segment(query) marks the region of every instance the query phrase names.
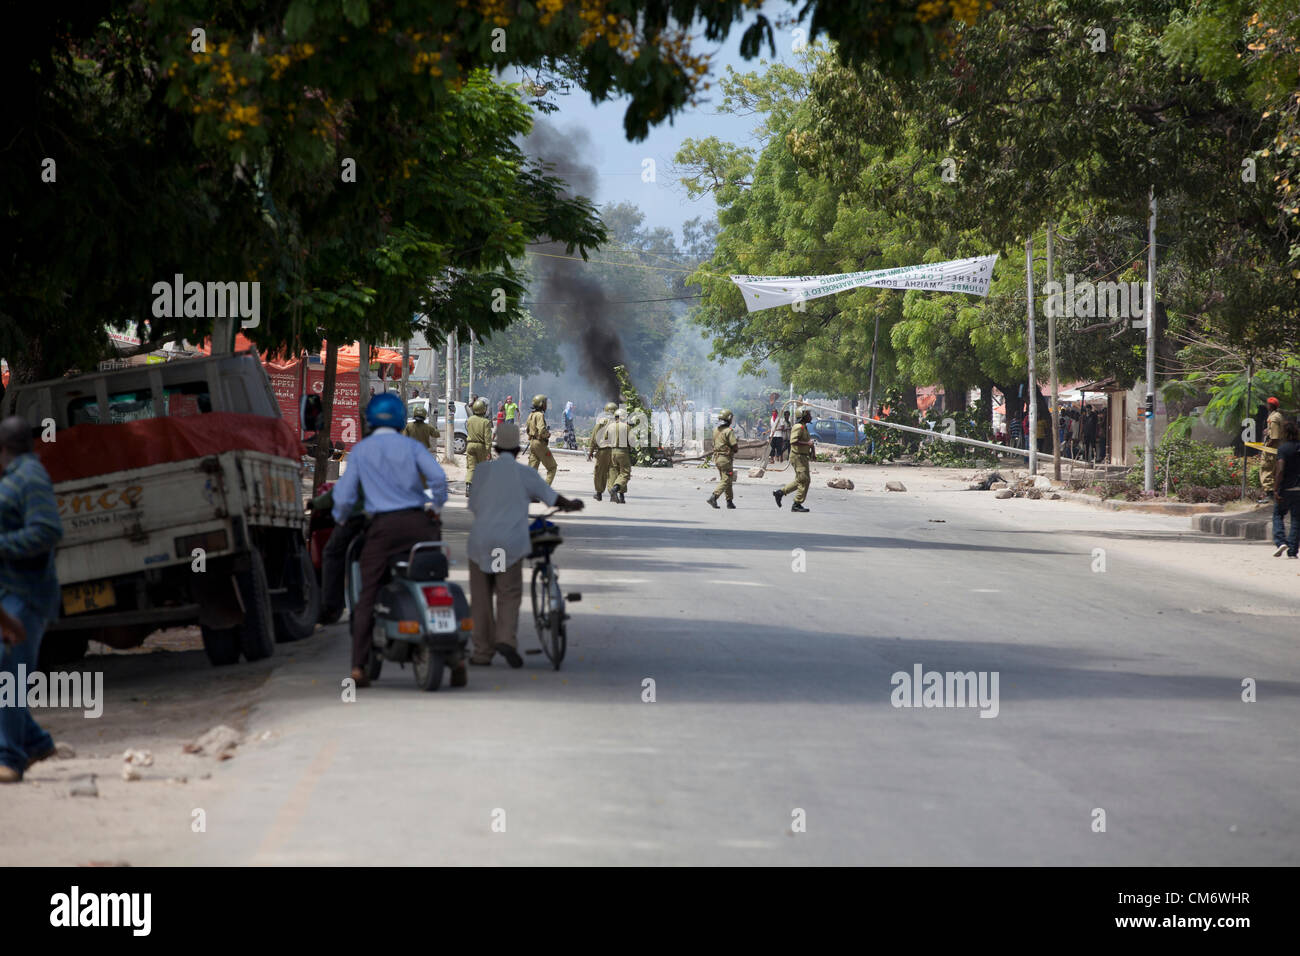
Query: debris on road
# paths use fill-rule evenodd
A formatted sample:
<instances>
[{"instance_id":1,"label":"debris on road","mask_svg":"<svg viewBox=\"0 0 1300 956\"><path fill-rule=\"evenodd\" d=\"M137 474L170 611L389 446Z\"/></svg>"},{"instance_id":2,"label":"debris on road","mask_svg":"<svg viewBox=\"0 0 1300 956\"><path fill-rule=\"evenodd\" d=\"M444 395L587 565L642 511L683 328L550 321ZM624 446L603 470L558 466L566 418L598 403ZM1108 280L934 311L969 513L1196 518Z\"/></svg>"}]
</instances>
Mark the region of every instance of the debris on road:
<instances>
[{"instance_id":1,"label":"debris on road","mask_svg":"<svg viewBox=\"0 0 1300 956\"><path fill-rule=\"evenodd\" d=\"M1004 488L1003 489L996 491L994 497L997 499L1007 499L1012 498L1016 495L1010 488Z\"/></svg>"},{"instance_id":2,"label":"debris on road","mask_svg":"<svg viewBox=\"0 0 1300 956\"><path fill-rule=\"evenodd\" d=\"M848 478L834 478L827 481L828 487L846 490L854 490L854 483Z\"/></svg>"},{"instance_id":3,"label":"debris on road","mask_svg":"<svg viewBox=\"0 0 1300 956\"><path fill-rule=\"evenodd\" d=\"M890 481L886 483L885 488L887 491L900 492L906 492L906 486L900 481Z\"/></svg>"},{"instance_id":4,"label":"debris on road","mask_svg":"<svg viewBox=\"0 0 1300 956\"><path fill-rule=\"evenodd\" d=\"M98 797L99 793L96 783L96 774L91 773L73 777L70 781L69 797Z\"/></svg>"},{"instance_id":5,"label":"debris on road","mask_svg":"<svg viewBox=\"0 0 1300 956\"><path fill-rule=\"evenodd\" d=\"M218 725L205 733L196 740L182 747L185 753L212 756L219 760L229 759L234 756L233 751L241 741L240 733L225 725Z\"/></svg>"}]
</instances>

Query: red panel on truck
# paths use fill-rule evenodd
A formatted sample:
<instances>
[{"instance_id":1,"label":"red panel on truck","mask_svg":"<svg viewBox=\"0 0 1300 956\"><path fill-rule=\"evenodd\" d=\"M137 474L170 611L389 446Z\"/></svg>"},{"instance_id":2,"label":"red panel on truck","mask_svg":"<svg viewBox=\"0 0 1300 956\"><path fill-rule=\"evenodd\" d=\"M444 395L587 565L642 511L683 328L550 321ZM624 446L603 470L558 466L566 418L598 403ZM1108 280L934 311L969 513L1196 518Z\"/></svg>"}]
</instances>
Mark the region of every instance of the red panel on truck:
<instances>
[{"instance_id":1,"label":"red panel on truck","mask_svg":"<svg viewBox=\"0 0 1300 956\"><path fill-rule=\"evenodd\" d=\"M58 431L56 441L48 443L36 442L36 452L55 483L171 462L203 457L233 450L259 451L297 461L306 452L292 427L281 419L259 415L213 412L196 416L157 418L107 425L84 424Z\"/></svg>"}]
</instances>

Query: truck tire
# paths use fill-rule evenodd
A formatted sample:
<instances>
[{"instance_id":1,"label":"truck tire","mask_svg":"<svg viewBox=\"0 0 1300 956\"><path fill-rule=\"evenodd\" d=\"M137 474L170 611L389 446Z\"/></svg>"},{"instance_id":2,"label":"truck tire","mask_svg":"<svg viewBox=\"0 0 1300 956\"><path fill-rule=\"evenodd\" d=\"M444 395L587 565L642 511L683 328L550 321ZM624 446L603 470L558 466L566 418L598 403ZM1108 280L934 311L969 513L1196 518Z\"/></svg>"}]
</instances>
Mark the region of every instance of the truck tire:
<instances>
[{"instance_id":1,"label":"truck tire","mask_svg":"<svg viewBox=\"0 0 1300 956\"><path fill-rule=\"evenodd\" d=\"M453 442L454 454L463 455L466 453L467 441L466 435L456 434Z\"/></svg>"},{"instance_id":2,"label":"truck tire","mask_svg":"<svg viewBox=\"0 0 1300 956\"><path fill-rule=\"evenodd\" d=\"M201 629L205 652L213 666L225 666L237 663L240 656L240 627L214 628L204 625Z\"/></svg>"},{"instance_id":3,"label":"truck tire","mask_svg":"<svg viewBox=\"0 0 1300 956\"><path fill-rule=\"evenodd\" d=\"M273 617L268 583L264 559L261 553L255 548L249 551L249 567L235 575L245 612L243 624L239 628L241 650L245 659L250 662L260 660L273 654L275 645Z\"/></svg>"},{"instance_id":4,"label":"truck tire","mask_svg":"<svg viewBox=\"0 0 1300 956\"><path fill-rule=\"evenodd\" d=\"M285 643L303 639L313 634L321 609L321 593L318 580L308 551L304 544L295 542L285 560L285 565L280 584L293 590L294 575L298 577L303 600L297 612L285 611L276 612L274 616L275 637L278 642Z\"/></svg>"},{"instance_id":5,"label":"truck tire","mask_svg":"<svg viewBox=\"0 0 1300 956\"><path fill-rule=\"evenodd\" d=\"M38 661L39 670L46 672L54 668L79 661L84 657L88 649L88 636L81 632L62 633L56 632L44 635L39 648Z\"/></svg>"}]
</instances>

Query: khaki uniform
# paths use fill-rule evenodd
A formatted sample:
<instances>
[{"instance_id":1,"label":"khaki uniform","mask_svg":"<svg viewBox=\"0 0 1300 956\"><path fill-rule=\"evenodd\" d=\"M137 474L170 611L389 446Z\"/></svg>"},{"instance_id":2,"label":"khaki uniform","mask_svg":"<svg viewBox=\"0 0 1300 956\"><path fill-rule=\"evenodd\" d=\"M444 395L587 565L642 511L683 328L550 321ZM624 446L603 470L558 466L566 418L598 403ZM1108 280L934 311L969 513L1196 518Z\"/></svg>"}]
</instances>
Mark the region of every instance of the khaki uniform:
<instances>
[{"instance_id":1,"label":"khaki uniform","mask_svg":"<svg viewBox=\"0 0 1300 956\"><path fill-rule=\"evenodd\" d=\"M419 420L407 425L402 433L424 444L431 452L435 452L435 442L440 437L440 433L436 427Z\"/></svg>"},{"instance_id":2,"label":"khaki uniform","mask_svg":"<svg viewBox=\"0 0 1300 956\"><path fill-rule=\"evenodd\" d=\"M1265 446L1277 449L1282 443L1284 434L1284 418L1280 411L1275 409L1267 417ZM1270 495L1275 491L1275 474L1277 459L1276 455L1261 453L1260 458L1260 480L1261 488Z\"/></svg>"},{"instance_id":3,"label":"khaki uniform","mask_svg":"<svg viewBox=\"0 0 1300 956\"><path fill-rule=\"evenodd\" d=\"M791 435L790 459L796 476L780 490L785 494L795 492L794 504L802 504L806 499L810 483L809 463L811 455L808 446L800 447L799 442L811 442L811 437L805 423L797 423L792 426Z\"/></svg>"},{"instance_id":4,"label":"khaki uniform","mask_svg":"<svg viewBox=\"0 0 1300 956\"><path fill-rule=\"evenodd\" d=\"M613 422L607 417L602 415L597 421L592 431L590 443L594 453L595 466L593 475L595 492L602 493L608 488L611 459L611 439L608 432L608 426Z\"/></svg>"},{"instance_id":5,"label":"khaki uniform","mask_svg":"<svg viewBox=\"0 0 1300 956\"><path fill-rule=\"evenodd\" d=\"M466 486L472 483L474 472L477 464L490 459L490 448L492 440L492 429L490 421L484 416L473 414L466 421Z\"/></svg>"},{"instance_id":6,"label":"khaki uniform","mask_svg":"<svg viewBox=\"0 0 1300 956\"><path fill-rule=\"evenodd\" d=\"M549 446L550 431L545 421L544 412L535 409L528 417L526 424L526 433L529 440L529 467L536 468L544 464L547 470L546 480L548 485L552 484L557 471L557 465Z\"/></svg>"},{"instance_id":7,"label":"khaki uniform","mask_svg":"<svg viewBox=\"0 0 1300 956\"><path fill-rule=\"evenodd\" d=\"M616 485L624 494L627 490L631 475L630 439L628 423L620 421L615 421L609 425L607 431L611 445L610 454L610 487Z\"/></svg>"},{"instance_id":8,"label":"khaki uniform","mask_svg":"<svg viewBox=\"0 0 1300 956\"><path fill-rule=\"evenodd\" d=\"M735 477L733 467L734 456L739 444L731 425L716 427L713 438L713 450L714 461L721 478L711 495L714 499L724 495L727 501L733 501L733 483Z\"/></svg>"}]
</instances>

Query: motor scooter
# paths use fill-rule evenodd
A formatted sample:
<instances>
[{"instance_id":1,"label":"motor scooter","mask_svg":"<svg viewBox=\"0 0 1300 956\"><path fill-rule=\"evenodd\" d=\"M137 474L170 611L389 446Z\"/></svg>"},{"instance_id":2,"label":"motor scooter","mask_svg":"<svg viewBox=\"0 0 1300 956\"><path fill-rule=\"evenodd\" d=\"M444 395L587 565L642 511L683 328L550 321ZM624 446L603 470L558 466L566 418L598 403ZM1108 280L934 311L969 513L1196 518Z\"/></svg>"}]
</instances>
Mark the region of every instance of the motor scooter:
<instances>
[{"instance_id":1,"label":"motor scooter","mask_svg":"<svg viewBox=\"0 0 1300 956\"><path fill-rule=\"evenodd\" d=\"M468 601L460 585L447 580L450 563L450 549L443 541L417 542L409 551L391 556L374 605L372 648L363 670L371 683L379 678L384 661L412 665L417 686L426 691L436 691L441 685L444 669L461 667L473 625ZM365 536L364 531L348 546L346 598L350 613L356 606L361 590L360 555Z\"/></svg>"}]
</instances>

